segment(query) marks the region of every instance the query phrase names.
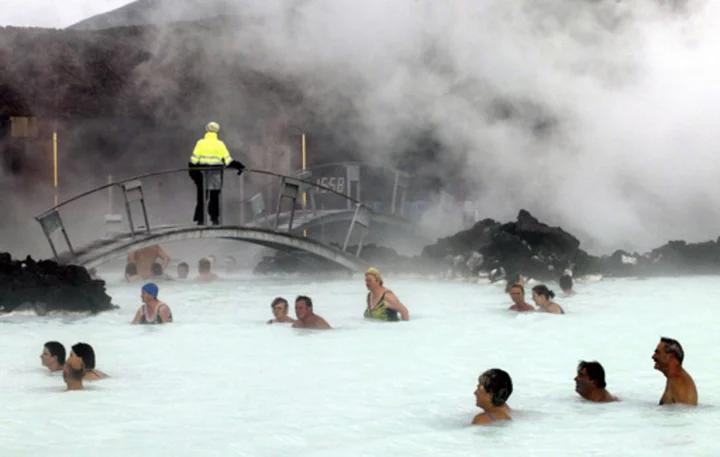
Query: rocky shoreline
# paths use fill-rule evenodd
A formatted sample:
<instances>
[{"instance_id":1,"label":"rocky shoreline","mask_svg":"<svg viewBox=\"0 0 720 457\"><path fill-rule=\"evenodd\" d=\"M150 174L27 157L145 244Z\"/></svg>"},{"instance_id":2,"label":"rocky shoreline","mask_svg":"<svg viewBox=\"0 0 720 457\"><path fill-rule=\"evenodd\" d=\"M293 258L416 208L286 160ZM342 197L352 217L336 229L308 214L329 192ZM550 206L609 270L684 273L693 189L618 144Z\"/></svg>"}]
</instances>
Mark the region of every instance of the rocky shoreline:
<instances>
[{"instance_id":1,"label":"rocky shoreline","mask_svg":"<svg viewBox=\"0 0 720 457\"><path fill-rule=\"evenodd\" d=\"M556 281L569 269L574 276L599 275L606 277L640 277L720 274L720 239L699 243L688 243L684 241L671 241L645 254L617 250L612 255L594 256L581 249L577 238L560 227L552 227L541 222L525 210L520 210L515 222L502 223L491 219L480 220L471 228L439 240L434 244L425 247L420 255L412 257L402 256L390 248L372 245L364 246L360 257L371 264L389 272L450 277L488 277L492 279L519 274L541 281ZM258 274L298 273L299 268L309 273L315 272L291 257L278 255L264 258L254 271Z\"/></svg>"},{"instance_id":2,"label":"rocky shoreline","mask_svg":"<svg viewBox=\"0 0 720 457\"><path fill-rule=\"evenodd\" d=\"M90 274L84 267L72 265L60 265L56 262L48 260L35 261L29 256L24 260L14 260L9 253L0 253L0 314L13 312L19 308L32 308L39 315L55 312L88 312L93 314L119 308L111 303L111 297L105 293L105 281L91 278Z\"/></svg>"}]
</instances>

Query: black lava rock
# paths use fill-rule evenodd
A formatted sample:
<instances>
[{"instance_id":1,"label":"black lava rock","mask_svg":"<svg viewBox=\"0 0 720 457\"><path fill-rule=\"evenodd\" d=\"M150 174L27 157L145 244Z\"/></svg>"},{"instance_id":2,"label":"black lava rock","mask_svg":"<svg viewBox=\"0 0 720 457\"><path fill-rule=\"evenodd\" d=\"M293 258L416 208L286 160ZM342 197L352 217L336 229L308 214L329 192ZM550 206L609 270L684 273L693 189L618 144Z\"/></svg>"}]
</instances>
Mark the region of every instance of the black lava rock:
<instances>
[{"instance_id":1,"label":"black lava rock","mask_svg":"<svg viewBox=\"0 0 720 457\"><path fill-rule=\"evenodd\" d=\"M39 314L55 311L86 312L95 313L118 308L111 303L111 297L105 293L105 281L92 279L84 267L72 265L62 265L50 260L35 261L29 256L23 261L15 260L7 253L0 253L0 313L8 313L25 304L31 304Z\"/></svg>"}]
</instances>

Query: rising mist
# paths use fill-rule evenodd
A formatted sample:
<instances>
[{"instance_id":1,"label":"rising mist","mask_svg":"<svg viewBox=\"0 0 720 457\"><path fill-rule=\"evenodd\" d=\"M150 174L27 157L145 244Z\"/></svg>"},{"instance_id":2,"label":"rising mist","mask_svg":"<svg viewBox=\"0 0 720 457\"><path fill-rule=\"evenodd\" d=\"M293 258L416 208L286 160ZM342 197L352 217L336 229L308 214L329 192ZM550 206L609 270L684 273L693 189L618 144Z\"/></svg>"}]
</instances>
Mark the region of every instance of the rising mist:
<instances>
[{"instance_id":1,"label":"rising mist","mask_svg":"<svg viewBox=\"0 0 720 457\"><path fill-rule=\"evenodd\" d=\"M394 164L411 149L418 136L430 134L442 147L438 163L423 166L449 186L461 182L459 199L475 200L482 216L508 221L523 207L550 225L560 225L578 235L586 249L603 252L620 248L645 250L676 238L693 241L718 237L720 229L719 167L713 159L720 92L715 85L720 76L720 41L711 27L720 19L720 4L701 1L509 1L503 0L393 1L309 0L292 2L241 0L217 3L223 12L239 16L237 23L202 36L203 75L214 102L208 112L227 113L223 124L251 122L258 111L277 109L234 89L228 64L269 75L299 90L315 115L331 124L336 118L351 119L346 134L366 159ZM163 25L147 46L160 64L188 51ZM198 8L197 2L162 2L146 20L159 23L178 18L178 10ZM138 86L164 88L166 82L158 68L143 67L134 72Z\"/></svg>"}]
</instances>

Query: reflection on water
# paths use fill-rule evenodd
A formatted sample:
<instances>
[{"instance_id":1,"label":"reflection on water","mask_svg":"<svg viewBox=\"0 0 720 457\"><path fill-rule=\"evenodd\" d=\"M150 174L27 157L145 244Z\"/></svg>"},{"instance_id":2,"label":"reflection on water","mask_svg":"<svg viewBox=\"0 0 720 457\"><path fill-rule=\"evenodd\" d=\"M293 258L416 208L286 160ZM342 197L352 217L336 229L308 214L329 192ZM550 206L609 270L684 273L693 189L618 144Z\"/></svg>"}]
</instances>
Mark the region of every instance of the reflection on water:
<instances>
[{"instance_id":1,"label":"reflection on water","mask_svg":"<svg viewBox=\"0 0 720 457\"><path fill-rule=\"evenodd\" d=\"M364 279L323 281L306 279L254 278L247 276L205 285L177 281L160 284L160 298L171 306L176 323L161 327L129 325L138 305L140 284L110 284L109 292L120 309L97 316L36 316L21 313L0 318L0 373L6 381L0 385L2 456L86 455L90 445L97 455L310 455L314 456L441 455L474 455L487 450L500 455L559 456L574 452L592 455L713 455L715 447L713 434L720 421L715 410L719 395L714 348L718 346L716 306L708 299L720 293L720 281L714 278L605 281L577 286L578 296L557 299L568 315L514 314L504 311L511 303L499 286L386 278L387 284L409 308L412 321L388 324L364 321ZM94 345L98 368L112 376L84 392L62 393L62 375L48 373L39 365L43 342L58 339L68 348L79 340ZM657 407L665 380L649 359L660 335L679 339L686 352L685 365L698 385L701 408ZM469 427L475 412L473 393L479 373L494 366L509 371L516 387L508 403L515 411L513 422L496 427ZM312 297L318 312L337 330L318 332L264 324L271 317L270 302L278 295L291 301L301 293ZM574 394L575 367L580 359L600 361L605 367L609 391L624 400L614 404L589 404Z\"/></svg>"}]
</instances>

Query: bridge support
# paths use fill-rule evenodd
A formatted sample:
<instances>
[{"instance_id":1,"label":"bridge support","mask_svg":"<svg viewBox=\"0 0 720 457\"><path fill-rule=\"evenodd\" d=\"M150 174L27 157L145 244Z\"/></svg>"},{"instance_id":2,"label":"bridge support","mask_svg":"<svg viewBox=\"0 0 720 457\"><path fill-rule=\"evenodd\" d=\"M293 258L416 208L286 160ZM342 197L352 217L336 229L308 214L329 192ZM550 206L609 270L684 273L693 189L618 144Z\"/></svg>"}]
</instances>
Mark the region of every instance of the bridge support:
<instances>
[{"instance_id":1,"label":"bridge support","mask_svg":"<svg viewBox=\"0 0 720 457\"><path fill-rule=\"evenodd\" d=\"M281 189L278 198L274 230L278 229L283 198L291 199L291 211L290 218L288 222L288 232L291 232L295 213L295 209L300 191L300 182L295 180L284 177L281 183Z\"/></svg>"},{"instance_id":2,"label":"bridge support","mask_svg":"<svg viewBox=\"0 0 720 457\"><path fill-rule=\"evenodd\" d=\"M343 251L347 252L347 248L355 225L359 225L362 229L361 237L356 252L356 257L359 257L362 249L365 238L367 234L372 217L372 212L366 207L360 204L356 204L356 209L345 239L343 247Z\"/></svg>"},{"instance_id":3,"label":"bridge support","mask_svg":"<svg viewBox=\"0 0 720 457\"><path fill-rule=\"evenodd\" d=\"M361 201L360 197L361 193L360 184L360 168L358 164L346 164L347 182L347 196L351 198L355 198L356 200ZM356 195L357 196L353 197L352 187L353 189L353 183L356 183ZM347 200L347 206L348 210L352 209L352 204L351 200Z\"/></svg>"},{"instance_id":4,"label":"bridge support","mask_svg":"<svg viewBox=\"0 0 720 457\"><path fill-rule=\"evenodd\" d=\"M396 214L397 212L396 204L398 191L400 191L400 215L403 217L406 198L407 190L409 186L409 178L408 174L397 169L395 173L395 178L392 197L391 210L391 214Z\"/></svg>"},{"instance_id":5,"label":"bridge support","mask_svg":"<svg viewBox=\"0 0 720 457\"><path fill-rule=\"evenodd\" d=\"M136 237L136 233L132 216L131 203L139 201L141 206L145 225L145 230L147 234L151 233L150 225L148 220L147 211L144 199L144 195L141 182L140 180L135 180L120 184L123 189L123 195L132 238Z\"/></svg>"},{"instance_id":6,"label":"bridge support","mask_svg":"<svg viewBox=\"0 0 720 457\"><path fill-rule=\"evenodd\" d=\"M59 256L52 239L52 235L59 230L62 234L72 256L74 260L76 256L63 223L58 212L55 209L45 214L35 218L40 224L52 250L54 256L56 260L59 260Z\"/></svg>"}]
</instances>

